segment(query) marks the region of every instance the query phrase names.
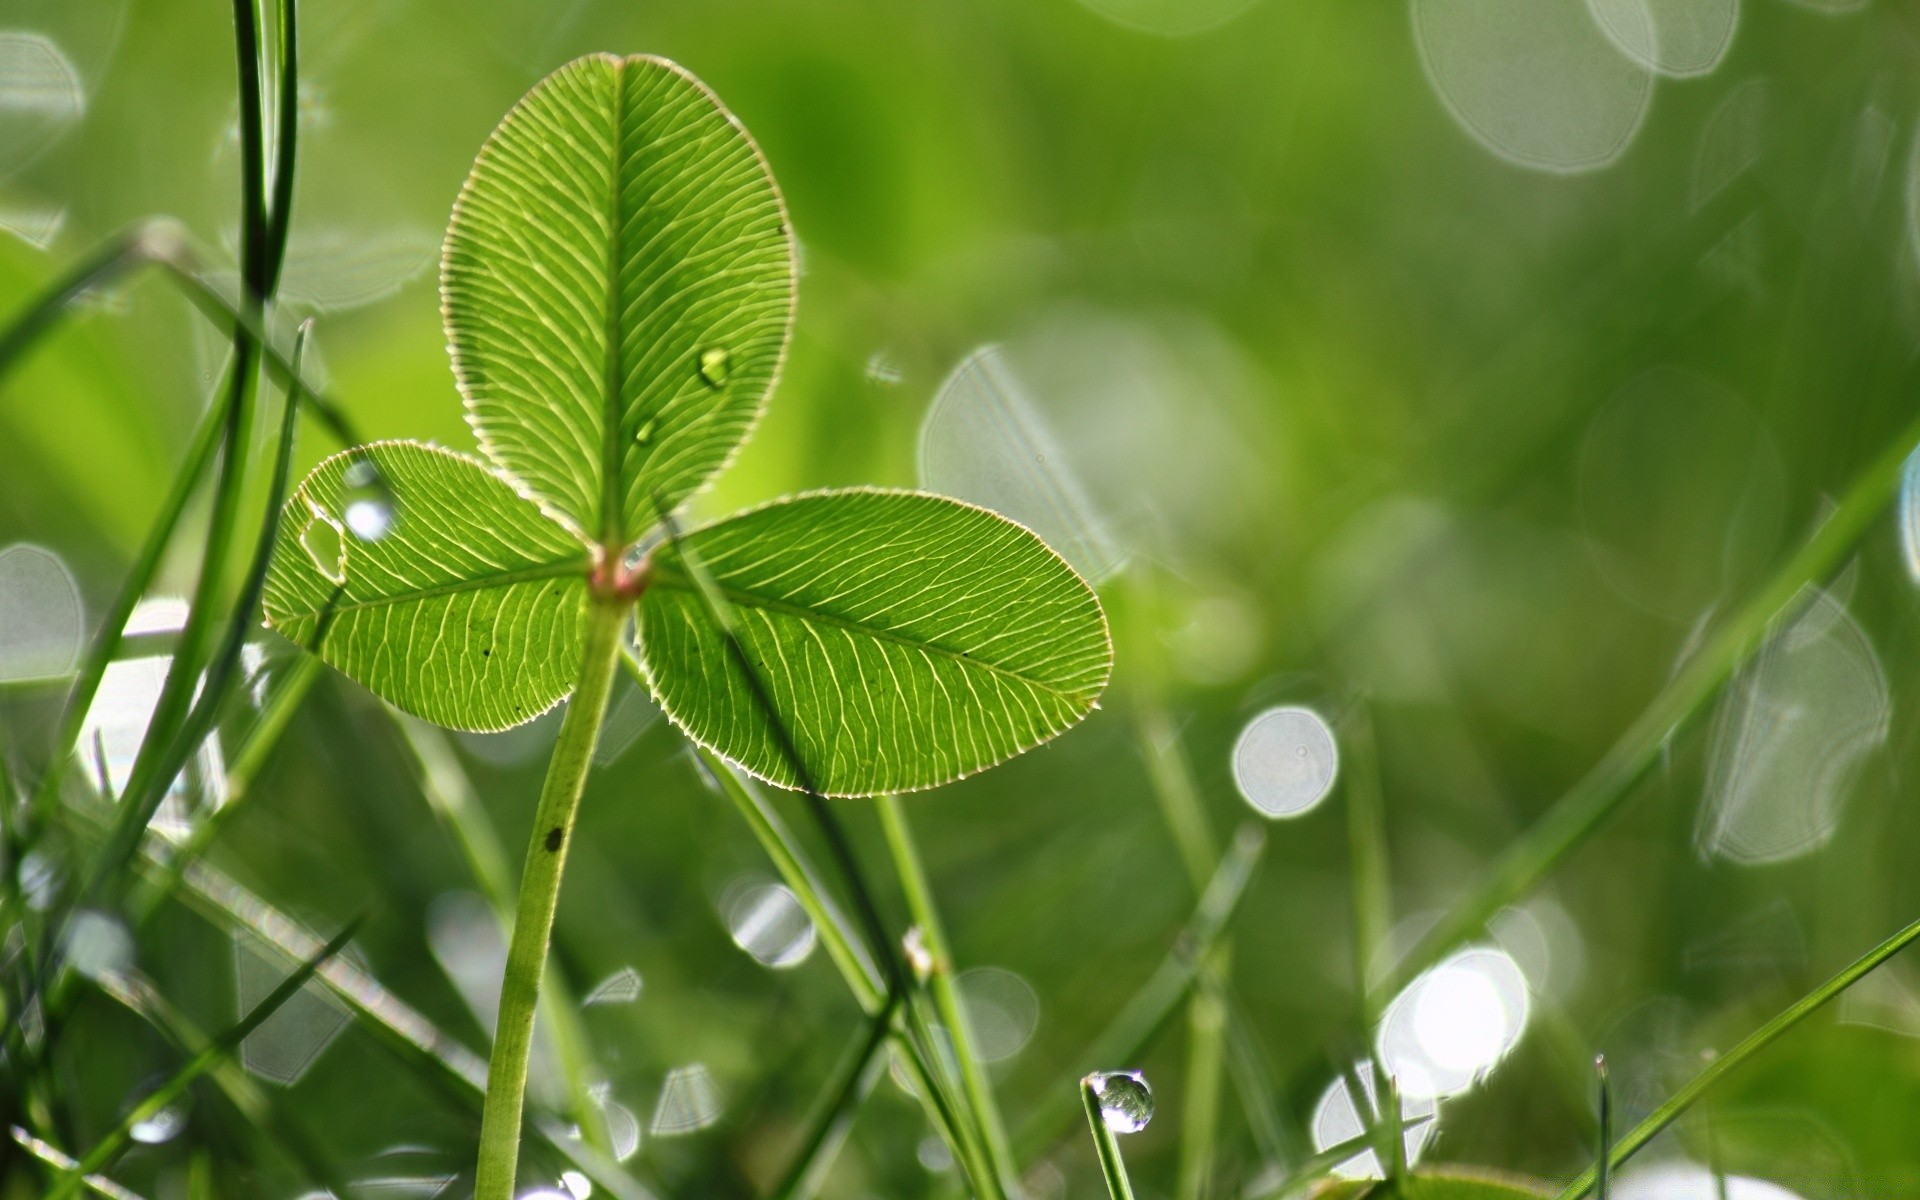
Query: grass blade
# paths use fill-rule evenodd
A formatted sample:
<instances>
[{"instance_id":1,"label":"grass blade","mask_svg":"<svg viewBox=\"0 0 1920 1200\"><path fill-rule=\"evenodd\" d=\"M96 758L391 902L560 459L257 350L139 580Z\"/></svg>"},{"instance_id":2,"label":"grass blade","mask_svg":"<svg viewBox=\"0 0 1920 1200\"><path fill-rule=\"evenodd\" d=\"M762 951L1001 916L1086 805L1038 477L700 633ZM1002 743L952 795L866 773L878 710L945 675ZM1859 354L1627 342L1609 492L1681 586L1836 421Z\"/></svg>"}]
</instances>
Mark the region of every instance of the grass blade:
<instances>
[{"instance_id":1,"label":"grass blade","mask_svg":"<svg viewBox=\"0 0 1920 1200\"><path fill-rule=\"evenodd\" d=\"M911 917L919 929L932 966L926 982L941 1022L948 1031L959 1071L963 1094L983 1139L989 1162L1007 1192L1017 1191L1018 1172L1002 1116L984 1066L974 1046L974 1035L957 988L947 935L905 813L897 797L883 794L877 801L882 827Z\"/></svg>"},{"instance_id":2,"label":"grass blade","mask_svg":"<svg viewBox=\"0 0 1920 1200\"><path fill-rule=\"evenodd\" d=\"M220 1062L238 1050L240 1043L302 989L324 962L338 953L357 931L360 922L355 919L291 973L239 1021L212 1039L201 1051L140 1103L133 1106L120 1121L69 1171L51 1193L51 1200L66 1200L81 1189L84 1175L95 1173L112 1161L129 1142L135 1126L159 1113Z\"/></svg>"},{"instance_id":3,"label":"grass blade","mask_svg":"<svg viewBox=\"0 0 1920 1200\"><path fill-rule=\"evenodd\" d=\"M1619 811L1634 786L1658 759L1662 747L1679 727L1700 711L1764 638L1770 626L1808 586L1827 578L1896 494L1903 465L1920 439L1920 420L1908 425L1857 475L1823 525L1710 636L1592 770L1569 791L1491 867L1482 886L1455 906L1397 967L1383 992L1395 994L1452 950L1479 934L1502 908L1526 894Z\"/></svg>"},{"instance_id":4,"label":"grass blade","mask_svg":"<svg viewBox=\"0 0 1920 1200\"><path fill-rule=\"evenodd\" d=\"M816 1195L852 1127L857 1108L877 1080L882 1060L880 1053L893 1026L896 1004L890 1000L881 1011L870 1019L866 1035L826 1093L830 1098L820 1111L784 1177L771 1194L770 1200L809 1200Z\"/></svg>"},{"instance_id":5,"label":"grass blade","mask_svg":"<svg viewBox=\"0 0 1920 1200\"><path fill-rule=\"evenodd\" d=\"M1101 1104L1095 1089L1096 1075L1089 1075L1081 1080L1079 1087L1080 1097L1091 1127L1097 1154L1110 1200L1134 1200L1134 1193L1118 1144L1117 1137L1102 1115Z\"/></svg>"},{"instance_id":6,"label":"grass blade","mask_svg":"<svg viewBox=\"0 0 1920 1200\"><path fill-rule=\"evenodd\" d=\"M1613 1145L1611 1111L1612 1104L1609 1075L1605 1055L1599 1055L1595 1061L1598 1101L1598 1154L1594 1168L1595 1190L1598 1200L1609 1200L1612 1164L1611 1159Z\"/></svg>"},{"instance_id":7,"label":"grass blade","mask_svg":"<svg viewBox=\"0 0 1920 1200\"><path fill-rule=\"evenodd\" d=\"M217 1061L209 1072L216 1085L257 1134L258 1140L272 1145L305 1172L312 1182L337 1196L348 1194L331 1161L318 1148L312 1138L292 1118L281 1099L267 1092L230 1057ZM209 1041L204 1033L172 1006L144 976L133 973L102 980L102 991L148 1023L181 1053L196 1055Z\"/></svg>"},{"instance_id":8,"label":"grass blade","mask_svg":"<svg viewBox=\"0 0 1920 1200\"><path fill-rule=\"evenodd\" d=\"M43 1140L34 1136L26 1129L16 1125L10 1129L13 1140L30 1155L61 1172L70 1172L79 1169L78 1162ZM141 1196L101 1175L89 1174L81 1179L85 1186L108 1200L145 1200Z\"/></svg>"},{"instance_id":9,"label":"grass blade","mask_svg":"<svg viewBox=\"0 0 1920 1200\"><path fill-rule=\"evenodd\" d=\"M1618 1168L1700 1099L1709 1089L1911 943L1920 938L1920 920L1900 930L1763 1025L1727 1053L1718 1057L1613 1146L1605 1161L1610 1171ZM1558 1200L1578 1200L1594 1189L1599 1179L1598 1163L1575 1180L1559 1194Z\"/></svg>"},{"instance_id":10,"label":"grass blade","mask_svg":"<svg viewBox=\"0 0 1920 1200\"><path fill-rule=\"evenodd\" d=\"M1183 1106L1176 1197L1180 1200L1204 1200L1210 1189L1224 1064L1225 1009L1217 988L1201 987L1192 990L1188 1002L1188 1056L1185 1080L1187 1103ZM1218 850L1170 714L1154 695L1141 704L1136 720L1136 736L1146 762L1153 793L1172 834L1196 897L1204 891L1209 877L1218 868ZM1225 939L1204 961L1202 975L1223 983L1230 976L1231 946Z\"/></svg>"},{"instance_id":11,"label":"grass blade","mask_svg":"<svg viewBox=\"0 0 1920 1200\"><path fill-rule=\"evenodd\" d=\"M1176 937L1172 950L1080 1058L1080 1075L1117 1062L1136 1062L1194 985L1200 963L1211 950L1233 914L1265 846L1265 833L1250 822L1239 830L1186 926ZM1048 1091L1015 1137L1015 1153L1023 1162L1037 1155L1070 1125L1073 1110L1071 1084Z\"/></svg>"}]
</instances>

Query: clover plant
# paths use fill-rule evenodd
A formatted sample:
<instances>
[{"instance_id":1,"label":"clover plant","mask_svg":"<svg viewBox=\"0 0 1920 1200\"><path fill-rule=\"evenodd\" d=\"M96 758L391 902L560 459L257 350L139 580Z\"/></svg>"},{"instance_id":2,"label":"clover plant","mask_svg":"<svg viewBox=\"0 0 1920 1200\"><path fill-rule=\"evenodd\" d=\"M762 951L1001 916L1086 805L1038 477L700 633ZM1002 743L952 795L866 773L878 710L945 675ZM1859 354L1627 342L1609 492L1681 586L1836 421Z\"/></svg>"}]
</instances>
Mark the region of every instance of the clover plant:
<instances>
[{"instance_id":1,"label":"clover plant","mask_svg":"<svg viewBox=\"0 0 1920 1200\"><path fill-rule=\"evenodd\" d=\"M360 446L318 465L287 502L264 596L268 623L397 707L452 729L496 731L530 721L571 695L540 800L521 885L484 1107L477 1197L505 1200L512 1192L534 1010L575 813L631 617L645 674L662 709L691 738L767 781L841 797L937 787L1055 737L1094 707L1112 665L1105 620L1095 593L1031 531L979 507L927 493L866 489L809 492L666 538L668 516L724 467L751 430L778 375L792 325L796 285L793 237L775 180L747 132L697 78L662 58L595 55L566 65L535 86L485 142L455 205L445 244L440 286L453 370L483 458L404 440Z\"/></svg>"}]
</instances>

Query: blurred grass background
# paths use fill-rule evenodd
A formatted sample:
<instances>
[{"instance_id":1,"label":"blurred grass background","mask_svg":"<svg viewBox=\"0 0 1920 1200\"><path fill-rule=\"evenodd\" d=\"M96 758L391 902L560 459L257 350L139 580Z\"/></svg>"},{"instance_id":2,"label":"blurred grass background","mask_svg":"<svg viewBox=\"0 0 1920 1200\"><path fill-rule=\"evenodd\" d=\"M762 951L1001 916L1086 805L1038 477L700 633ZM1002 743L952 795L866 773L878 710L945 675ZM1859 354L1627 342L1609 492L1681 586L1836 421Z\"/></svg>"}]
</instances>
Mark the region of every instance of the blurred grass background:
<instances>
[{"instance_id":1,"label":"blurred grass background","mask_svg":"<svg viewBox=\"0 0 1920 1200\"><path fill-rule=\"evenodd\" d=\"M1600 755L1670 674L1696 634L1809 532L1833 494L1913 416L1920 324L1914 115L1920 106L1920 11L1880 0L1837 13L1779 0L1744 0L1726 57L1697 78L1659 79L1625 153L1605 169L1563 176L1503 162L1449 113L1402 2L1257 0L1209 31L1158 37L1070 0L705 0L307 1L302 14L308 95L286 293L309 299L332 388L368 433L472 446L448 369L434 280L439 234L474 151L500 116L541 74L589 50L661 53L699 73L754 132L786 193L805 259L791 359L757 436L699 505L711 514L810 486L914 483L917 429L944 376L976 346L1002 342L1157 596L1125 629L1170 662L1168 697L1218 831L1246 816L1227 758L1245 719L1271 703L1369 704L1379 744L1398 919L1417 931ZM1833 828L1781 863L1749 864L1701 851L1716 722L1683 731L1622 822L1552 879L1536 1020L1511 1060L1445 1111L1429 1157L1566 1176L1587 1154L1583 1061L1601 1047L1652 1096L1920 909L1917 844L1913 571L1890 515L1835 585L1890 699L1889 729L1845 779ZM734 946L719 906L732 880L767 869L747 832L659 721L592 779L558 924L557 964L579 992L628 965L646 981L636 1004L587 1010L612 1097L645 1120L671 1067L704 1062L726 1095L728 1119L701 1134L642 1140L646 1165L675 1194L744 1195L769 1181L858 1020L824 956L772 973ZM1142 656L1123 641L1110 703L1057 745L911 803L960 962L1016 971L1039 997L1037 1034L995 1077L1016 1125L1158 962L1194 899L1154 800L1130 715ZM84 83L84 112L40 154L0 168L0 224L61 219L52 238L0 237L0 295L11 312L105 237L152 213L181 217L204 246L230 255L238 218L230 14L224 4L0 0L0 28L42 32L65 48ZM29 540L64 557L95 614L113 591L218 373L221 341L176 295L150 280L99 299L0 392L0 545ZM358 953L390 987L473 1045L481 1033L427 946L433 902L472 883L417 791L394 730L362 691L332 676L310 701L215 860L275 903L321 926L370 910ZM1866 1022L1821 1018L1712 1102L1711 1141L1728 1169L1780 1178L1806 1197L1920 1195L1920 974L1894 963ZM1344 821L1334 804L1279 826L1236 924L1235 978L1298 1127L1354 1037ZM366 1036L349 1029L292 1088L289 1102L343 1163L418 1143L464 1158L472 1129ZM836 1196L932 1194L919 1110L883 1085L829 1187ZM140 945L140 963L207 1029L235 1016L232 944L178 913ZM137 1152L124 1177L168 1196L196 1144L256 1195L292 1194L297 1175L246 1148L209 1097L182 1138ZM77 1109L105 1114L172 1059L148 1033L102 1006L72 1067ZM509 847L524 839L542 762L468 762ZM1144 1192L1172 1193L1176 1119L1126 1141ZM1142 1064L1164 1113L1180 1111L1180 1027ZM1074 1137L1052 1157L1069 1197L1097 1194L1090 1150ZM42 729L57 694L16 688L2 702L19 730ZM1224 1180L1254 1168L1232 1104ZM872 813L846 805L864 850L882 861ZM1707 1154L1698 1124L1668 1149Z\"/></svg>"}]
</instances>

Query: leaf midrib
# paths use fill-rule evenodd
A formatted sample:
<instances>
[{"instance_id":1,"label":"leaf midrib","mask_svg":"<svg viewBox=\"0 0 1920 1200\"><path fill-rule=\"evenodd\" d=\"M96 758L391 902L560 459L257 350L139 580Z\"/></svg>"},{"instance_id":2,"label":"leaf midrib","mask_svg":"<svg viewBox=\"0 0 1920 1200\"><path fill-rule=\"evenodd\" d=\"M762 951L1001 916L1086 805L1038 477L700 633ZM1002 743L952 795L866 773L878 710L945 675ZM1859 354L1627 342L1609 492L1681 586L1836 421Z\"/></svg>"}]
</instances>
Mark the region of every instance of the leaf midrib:
<instances>
[{"instance_id":1,"label":"leaf midrib","mask_svg":"<svg viewBox=\"0 0 1920 1200\"><path fill-rule=\"evenodd\" d=\"M603 548L611 554L622 551L625 543L622 424L625 379L622 298L625 264L623 259L624 225L624 172L626 140L628 73L624 60L613 64L612 142L607 209L608 231L602 389L601 536Z\"/></svg>"},{"instance_id":2,"label":"leaf midrib","mask_svg":"<svg viewBox=\"0 0 1920 1200\"><path fill-rule=\"evenodd\" d=\"M384 597L329 605L321 609L304 610L290 615L290 620L315 619L327 613L337 615L374 608L433 599L442 596L509 586L519 583L571 576L585 577L585 570L591 563L590 556L582 555L567 559L471 577L448 583Z\"/></svg>"},{"instance_id":3,"label":"leaf midrib","mask_svg":"<svg viewBox=\"0 0 1920 1200\"><path fill-rule=\"evenodd\" d=\"M835 614L758 594L715 580L715 585L727 600L740 606L779 612L801 619L861 633L877 640L940 655L960 665L978 667L1001 677L1017 680L1066 702L1077 705L1085 699L1078 693L1065 691L1051 683L986 659L955 651L936 644L913 639L888 630ZM696 589L689 578L665 564L656 562L650 586L694 593Z\"/></svg>"}]
</instances>

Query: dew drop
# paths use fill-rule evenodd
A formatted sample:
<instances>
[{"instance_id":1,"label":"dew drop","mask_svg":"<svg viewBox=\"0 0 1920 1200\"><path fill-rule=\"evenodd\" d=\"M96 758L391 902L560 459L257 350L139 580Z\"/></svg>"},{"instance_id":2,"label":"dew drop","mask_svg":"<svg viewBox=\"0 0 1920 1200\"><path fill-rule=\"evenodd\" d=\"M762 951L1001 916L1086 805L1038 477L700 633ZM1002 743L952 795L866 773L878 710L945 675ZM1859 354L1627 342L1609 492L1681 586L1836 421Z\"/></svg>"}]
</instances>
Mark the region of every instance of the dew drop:
<instances>
[{"instance_id":1,"label":"dew drop","mask_svg":"<svg viewBox=\"0 0 1920 1200\"><path fill-rule=\"evenodd\" d=\"M184 1130L187 1117L184 1103L176 1102L163 1107L132 1125L128 1132L133 1141L147 1145L159 1145L172 1140Z\"/></svg>"},{"instance_id":2,"label":"dew drop","mask_svg":"<svg viewBox=\"0 0 1920 1200\"><path fill-rule=\"evenodd\" d=\"M652 441L656 431L656 422L654 418L649 418L640 425L635 434L635 442L641 446L649 445Z\"/></svg>"},{"instance_id":3,"label":"dew drop","mask_svg":"<svg viewBox=\"0 0 1920 1200\"><path fill-rule=\"evenodd\" d=\"M1099 1072L1088 1076L1086 1082L1093 1092L1099 1104L1101 1117L1108 1129L1117 1134L1132 1134L1145 1129L1154 1115L1154 1100L1150 1087L1140 1071Z\"/></svg>"},{"instance_id":4,"label":"dew drop","mask_svg":"<svg viewBox=\"0 0 1920 1200\"><path fill-rule=\"evenodd\" d=\"M709 387L717 389L726 385L731 375L731 352L724 347L709 347L699 354L699 376Z\"/></svg>"},{"instance_id":5,"label":"dew drop","mask_svg":"<svg viewBox=\"0 0 1920 1200\"><path fill-rule=\"evenodd\" d=\"M923 929L917 924L908 929L902 940L902 947L908 964L917 979L924 982L932 977L937 963L928 946Z\"/></svg>"},{"instance_id":6,"label":"dew drop","mask_svg":"<svg viewBox=\"0 0 1920 1200\"><path fill-rule=\"evenodd\" d=\"M379 541L391 531L397 520L397 507L391 489L375 464L370 459L362 458L349 463L342 476L342 513L347 529L361 541Z\"/></svg>"}]
</instances>

